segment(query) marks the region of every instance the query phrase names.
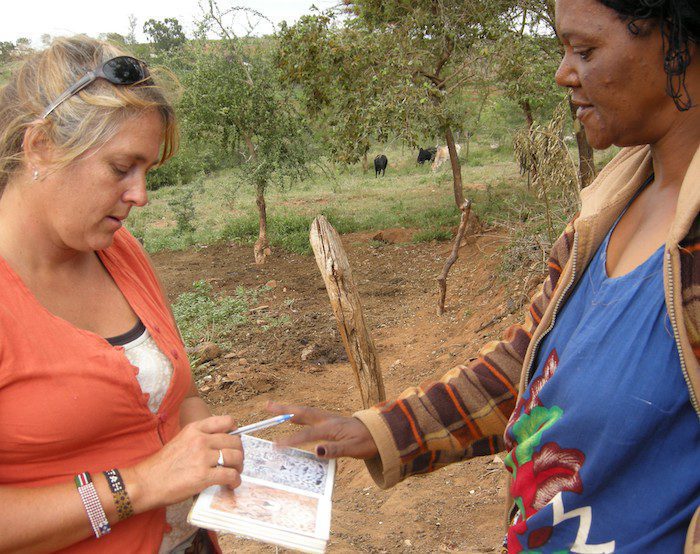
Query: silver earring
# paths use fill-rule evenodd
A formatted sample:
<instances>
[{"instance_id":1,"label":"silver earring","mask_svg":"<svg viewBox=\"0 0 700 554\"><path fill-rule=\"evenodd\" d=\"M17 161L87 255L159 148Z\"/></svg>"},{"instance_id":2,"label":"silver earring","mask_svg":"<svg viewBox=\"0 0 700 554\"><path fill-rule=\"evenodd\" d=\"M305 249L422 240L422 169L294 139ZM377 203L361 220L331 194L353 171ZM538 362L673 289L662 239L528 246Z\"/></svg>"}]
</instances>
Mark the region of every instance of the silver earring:
<instances>
[{"instance_id":1,"label":"silver earring","mask_svg":"<svg viewBox=\"0 0 700 554\"><path fill-rule=\"evenodd\" d=\"M37 169L35 169L33 173L33 180L36 181L39 179L39 170Z\"/></svg>"}]
</instances>

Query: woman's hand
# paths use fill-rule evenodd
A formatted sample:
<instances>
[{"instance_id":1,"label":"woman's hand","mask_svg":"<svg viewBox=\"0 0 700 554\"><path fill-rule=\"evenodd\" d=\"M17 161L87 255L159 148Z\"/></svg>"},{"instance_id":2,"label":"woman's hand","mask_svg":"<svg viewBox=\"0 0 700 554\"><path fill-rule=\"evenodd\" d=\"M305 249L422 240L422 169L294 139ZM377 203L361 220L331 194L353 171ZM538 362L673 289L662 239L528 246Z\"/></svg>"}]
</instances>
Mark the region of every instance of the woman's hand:
<instances>
[{"instance_id":1,"label":"woman's hand","mask_svg":"<svg viewBox=\"0 0 700 554\"><path fill-rule=\"evenodd\" d=\"M327 458L350 457L360 459L369 459L378 456L378 450L373 438L366 426L358 418L341 416L324 410L295 405L284 405L272 402L268 402L266 409L273 414L278 415L293 413L292 422L308 427L290 436L278 440L277 444L284 446L295 446L307 443L317 443L315 450L317 456L321 458Z\"/></svg>"},{"instance_id":2,"label":"woman's hand","mask_svg":"<svg viewBox=\"0 0 700 554\"><path fill-rule=\"evenodd\" d=\"M241 484L240 474L243 468L243 451L240 437L227 434L237 426L231 416L214 416L188 424L169 442L158 452L132 468L122 471L132 502L141 504L143 509L147 509L174 504L193 496L212 485L222 485L234 488ZM220 451L223 453L224 466L217 465Z\"/></svg>"}]
</instances>

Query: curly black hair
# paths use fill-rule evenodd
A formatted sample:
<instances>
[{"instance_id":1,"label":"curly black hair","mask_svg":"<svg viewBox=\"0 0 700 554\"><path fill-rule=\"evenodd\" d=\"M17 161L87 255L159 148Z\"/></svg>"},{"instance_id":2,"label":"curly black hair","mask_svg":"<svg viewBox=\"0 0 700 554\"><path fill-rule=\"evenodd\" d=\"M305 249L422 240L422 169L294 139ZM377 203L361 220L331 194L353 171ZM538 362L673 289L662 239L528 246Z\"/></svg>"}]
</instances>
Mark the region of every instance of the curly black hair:
<instances>
[{"instance_id":1,"label":"curly black hair","mask_svg":"<svg viewBox=\"0 0 700 554\"><path fill-rule=\"evenodd\" d=\"M630 32L636 35L642 31L637 23L641 20L658 20L662 34L664 49L664 69L667 75L667 92L679 110L684 111L690 109L693 104L685 83L686 71L691 61L689 46L690 42L698 43L700 39L700 0L598 0L604 5L618 12L623 19L627 21Z\"/></svg>"}]
</instances>

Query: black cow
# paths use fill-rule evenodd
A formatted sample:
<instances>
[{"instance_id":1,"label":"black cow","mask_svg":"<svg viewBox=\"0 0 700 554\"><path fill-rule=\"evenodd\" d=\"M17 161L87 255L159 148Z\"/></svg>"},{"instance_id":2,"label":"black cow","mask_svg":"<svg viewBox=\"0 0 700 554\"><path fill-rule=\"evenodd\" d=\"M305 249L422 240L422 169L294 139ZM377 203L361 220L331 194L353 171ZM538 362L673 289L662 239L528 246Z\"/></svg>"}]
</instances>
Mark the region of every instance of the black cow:
<instances>
[{"instance_id":1,"label":"black cow","mask_svg":"<svg viewBox=\"0 0 700 554\"><path fill-rule=\"evenodd\" d=\"M420 148L418 154L417 163L423 165L425 161L433 161L435 157L437 149L434 147L426 149Z\"/></svg>"},{"instance_id":2,"label":"black cow","mask_svg":"<svg viewBox=\"0 0 700 554\"><path fill-rule=\"evenodd\" d=\"M375 174L375 178L379 176L380 172L384 176L386 168L388 164L388 158L382 154L375 157L374 162Z\"/></svg>"}]
</instances>

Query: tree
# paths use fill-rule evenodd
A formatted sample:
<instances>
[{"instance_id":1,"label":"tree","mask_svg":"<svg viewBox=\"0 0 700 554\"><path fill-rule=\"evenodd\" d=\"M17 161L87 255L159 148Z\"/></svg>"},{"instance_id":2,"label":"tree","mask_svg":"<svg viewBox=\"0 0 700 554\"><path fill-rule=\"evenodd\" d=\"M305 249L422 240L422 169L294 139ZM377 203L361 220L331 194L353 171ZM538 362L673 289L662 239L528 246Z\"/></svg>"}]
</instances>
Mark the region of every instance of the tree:
<instances>
[{"instance_id":1,"label":"tree","mask_svg":"<svg viewBox=\"0 0 700 554\"><path fill-rule=\"evenodd\" d=\"M159 53L169 53L182 47L186 43L186 38L181 25L176 18L166 18L161 21L150 19L146 21L143 28L143 32L148 36L151 43L153 43L155 50Z\"/></svg>"},{"instance_id":2,"label":"tree","mask_svg":"<svg viewBox=\"0 0 700 554\"><path fill-rule=\"evenodd\" d=\"M380 127L379 140L392 131L413 144L420 131L433 130L443 135L450 151L455 202L459 208L464 204L461 169L456 153L454 131L462 128L464 120L463 101L465 85L473 82L482 75L483 66L488 63L473 46L483 40L490 21L502 12L501 0L429 0L409 2L402 0L347 0L348 16L336 25L330 13L301 20L295 27L282 30L283 51L292 57L284 66L286 74L306 86L308 96L344 119L339 136L366 149L372 131Z\"/></svg>"},{"instance_id":3,"label":"tree","mask_svg":"<svg viewBox=\"0 0 700 554\"><path fill-rule=\"evenodd\" d=\"M559 50L558 43L554 37L532 35L521 28L515 32L507 28L494 43L494 54L497 60L497 78L506 95L516 103L522 111L528 128L532 127L538 113L545 118L564 97L564 91L556 85L553 77L559 63Z\"/></svg>"},{"instance_id":4,"label":"tree","mask_svg":"<svg viewBox=\"0 0 700 554\"><path fill-rule=\"evenodd\" d=\"M204 31L217 32L222 39L215 43L202 39L197 50L195 64L184 78L185 90L181 105L184 115L184 127L187 133L200 137L208 136L228 146L242 140L247 152L241 177L255 187L259 221L259 235L254 247L255 263L264 263L270 252L267 230L267 208L264 194L269 184L294 182L307 175L309 162L312 158L308 150L311 141L306 125L295 109L288 90L281 85L277 71L271 62L269 54L244 41L233 32L234 23L225 21L225 16L238 15L248 12L238 8L221 11L216 3L212 0L200 28Z\"/></svg>"},{"instance_id":5,"label":"tree","mask_svg":"<svg viewBox=\"0 0 700 554\"><path fill-rule=\"evenodd\" d=\"M128 18L128 32L125 38L125 43L131 45L136 45L136 39L137 18L134 14L130 14Z\"/></svg>"},{"instance_id":6,"label":"tree","mask_svg":"<svg viewBox=\"0 0 700 554\"><path fill-rule=\"evenodd\" d=\"M408 113L417 118L419 109L418 94L409 95L410 103L393 100L406 95L401 92L407 87L414 87L412 80L399 72L393 71L386 63L382 41L370 35L366 28L351 22L340 26L332 12L316 15L304 16L292 27L283 23L280 30L276 62L286 81L298 89L301 101L309 114L309 119L316 122L319 133L325 142L325 150L331 158L342 163L352 163L362 159L364 171L368 166L367 154L372 140L385 141L391 133L411 141L413 128L407 121Z\"/></svg>"},{"instance_id":7,"label":"tree","mask_svg":"<svg viewBox=\"0 0 700 554\"><path fill-rule=\"evenodd\" d=\"M19 57L25 56L30 53L34 50L30 39L26 37L21 37L16 40L14 54Z\"/></svg>"},{"instance_id":8,"label":"tree","mask_svg":"<svg viewBox=\"0 0 700 554\"><path fill-rule=\"evenodd\" d=\"M503 11L506 0L426 0L409 2L405 0L346 0L352 11L357 17L364 21L370 30L388 36L386 57L406 75L410 75L434 108L437 127L444 136L449 150L453 177L454 198L459 209L464 203L461 169L457 155L453 130L461 128L461 115L450 108L452 100L462 94L465 84L473 81L476 75L474 67L484 62L473 47L488 36L488 31Z\"/></svg>"},{"instance_id":9,"label":"tree","mask_svg":"<svg viewBox=\"0 0 700 554\"><path fill-rule=\"evenodd\" d=\"M4 64L10 61L15 52L16 48L15 44L9 41L0 41L0 63Z\"/></svg>"}]
</instances>

